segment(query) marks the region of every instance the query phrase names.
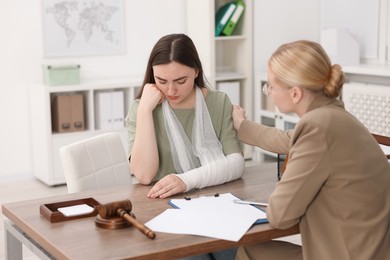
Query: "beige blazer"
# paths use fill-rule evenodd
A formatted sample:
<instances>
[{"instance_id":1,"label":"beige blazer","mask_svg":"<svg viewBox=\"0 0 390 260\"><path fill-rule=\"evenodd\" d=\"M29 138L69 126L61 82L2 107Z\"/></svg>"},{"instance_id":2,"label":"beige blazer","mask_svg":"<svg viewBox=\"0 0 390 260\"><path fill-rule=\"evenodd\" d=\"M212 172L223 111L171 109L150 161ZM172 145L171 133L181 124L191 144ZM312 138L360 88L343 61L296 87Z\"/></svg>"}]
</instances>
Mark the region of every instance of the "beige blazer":
<instances>
[{"instance_id":1,"label":"beige blazer","mask_svg":"<svg viewBox=\"0 0 390 260\"><path fill-rule=\"evenodd\" d=\"M285 229L299 223L302 240L302 246L304 259L390 259L390 167L388 161L370 132L353 116L345 111L342 101L319 97L311 105L308 111L300 120L293 131L283 132L277 129L261 125L245 120L238 131L238 137L242 141L276 153L288 153L289 159L284 175L269 199L269 206L267 210L267 216L271 225L280 229Z\"/></svg>"}]
</instances>

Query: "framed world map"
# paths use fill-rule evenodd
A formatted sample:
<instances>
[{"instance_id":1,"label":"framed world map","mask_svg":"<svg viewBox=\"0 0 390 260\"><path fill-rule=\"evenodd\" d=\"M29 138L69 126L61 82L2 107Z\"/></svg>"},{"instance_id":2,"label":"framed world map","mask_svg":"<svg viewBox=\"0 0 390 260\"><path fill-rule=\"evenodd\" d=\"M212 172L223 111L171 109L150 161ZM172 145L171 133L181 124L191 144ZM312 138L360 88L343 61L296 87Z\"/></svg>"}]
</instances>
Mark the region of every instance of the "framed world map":
<instances>
[{"instance_id":1,"label":"framed world map","mask_svg":"<svg viewBox=\"0 0 390 260\"><path fill-rule=\"evenodd\" d=\"M43 16L44 38L44 57L78 56L87 55L105 55L120 54L125 52L124 4L122 0L101 0L97 1L93 0L43 0Z\"/></svg>"}]
</instances>

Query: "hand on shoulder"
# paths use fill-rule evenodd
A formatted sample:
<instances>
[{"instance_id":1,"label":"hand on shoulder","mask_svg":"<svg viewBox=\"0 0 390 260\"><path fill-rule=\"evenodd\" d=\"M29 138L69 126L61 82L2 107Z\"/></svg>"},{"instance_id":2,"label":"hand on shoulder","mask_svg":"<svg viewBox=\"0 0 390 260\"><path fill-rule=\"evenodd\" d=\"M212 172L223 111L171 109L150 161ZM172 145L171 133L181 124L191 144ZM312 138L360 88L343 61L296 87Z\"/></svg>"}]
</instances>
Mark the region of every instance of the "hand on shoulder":
<instances>
[{"instance_id":1,"label":"hand on shoulder","mask_svg":"<svg viewBox=\"0 0 390 260\"><path fill-rule=\"evenodd\" d=\"M232 118L233 116L233 125L236 130L238 130L239 129L241 124L246 118L246 111L241 107L237 105L233 105Z\"/></svg>"}]
</instances>

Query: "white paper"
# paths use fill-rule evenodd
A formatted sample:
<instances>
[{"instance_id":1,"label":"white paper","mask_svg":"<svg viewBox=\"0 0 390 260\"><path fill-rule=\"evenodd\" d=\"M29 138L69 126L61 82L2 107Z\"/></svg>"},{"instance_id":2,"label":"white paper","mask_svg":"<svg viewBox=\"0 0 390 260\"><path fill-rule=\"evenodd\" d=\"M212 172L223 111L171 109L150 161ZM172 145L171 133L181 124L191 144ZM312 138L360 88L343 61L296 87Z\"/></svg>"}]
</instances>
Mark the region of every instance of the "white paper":
<instances>
[{"instance_id":1,"label":"white paper","mask_svg":"<svg viewBox=\"0 0 390 260\"><path fill-rule=\"evenodd\" d=\"M250 205L246 205L234 203L237 198L230 193L222 194L217 197L212 196L193 198L190 200L181 199L177 200L172 200L172 203L179 207L179 209L168 209L144 225L157 232L162 232L180 234L187 234L204 236L233 241L237 242L257 220L266 218L266 214L262 211Z\"/></svg>"},{"instance_id":2,"label":"white paper","mask_svg":"<svg viewBox=\"0 0 390 260\"><path fill-rule=\"evenodd\" d=\"M380 144L380 146L385 155L389 155L390 153L390 146Z\"/></svg>"},{"instance_id":3,"label":"white paper","mask_svg":"<svg viewBox=\"0 0 390 260\"><path fill-rule=\"evenodd\" d=\"M94 208L86 204L82 204L78 205L58 208L58 212L59 211L64 215L68 217L69 216L76 216L81 215L88 214L93 212Z\"/></svg>"}]
</instances>

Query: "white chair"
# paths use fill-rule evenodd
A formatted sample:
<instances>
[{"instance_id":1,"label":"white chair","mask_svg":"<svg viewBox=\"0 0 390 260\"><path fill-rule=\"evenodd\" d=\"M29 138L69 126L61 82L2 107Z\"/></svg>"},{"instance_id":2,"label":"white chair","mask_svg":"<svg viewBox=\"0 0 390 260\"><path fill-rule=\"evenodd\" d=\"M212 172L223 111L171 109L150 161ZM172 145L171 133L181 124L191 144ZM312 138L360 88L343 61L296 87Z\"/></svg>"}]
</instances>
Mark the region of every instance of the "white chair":
<instances>
[{"instance_id":1,"label":"white chair","mask_svg":"<svg viewBox=\"0 0 390 260\"><path fill-rule=\"evenodd\" d=\"M61 147L59 151L69 194L72 193L100 188L110 187L122 185L128 185L132 184L132 180L128 160L119 134L115 133L105 133Z\"/></svg>"}]
</instances>

